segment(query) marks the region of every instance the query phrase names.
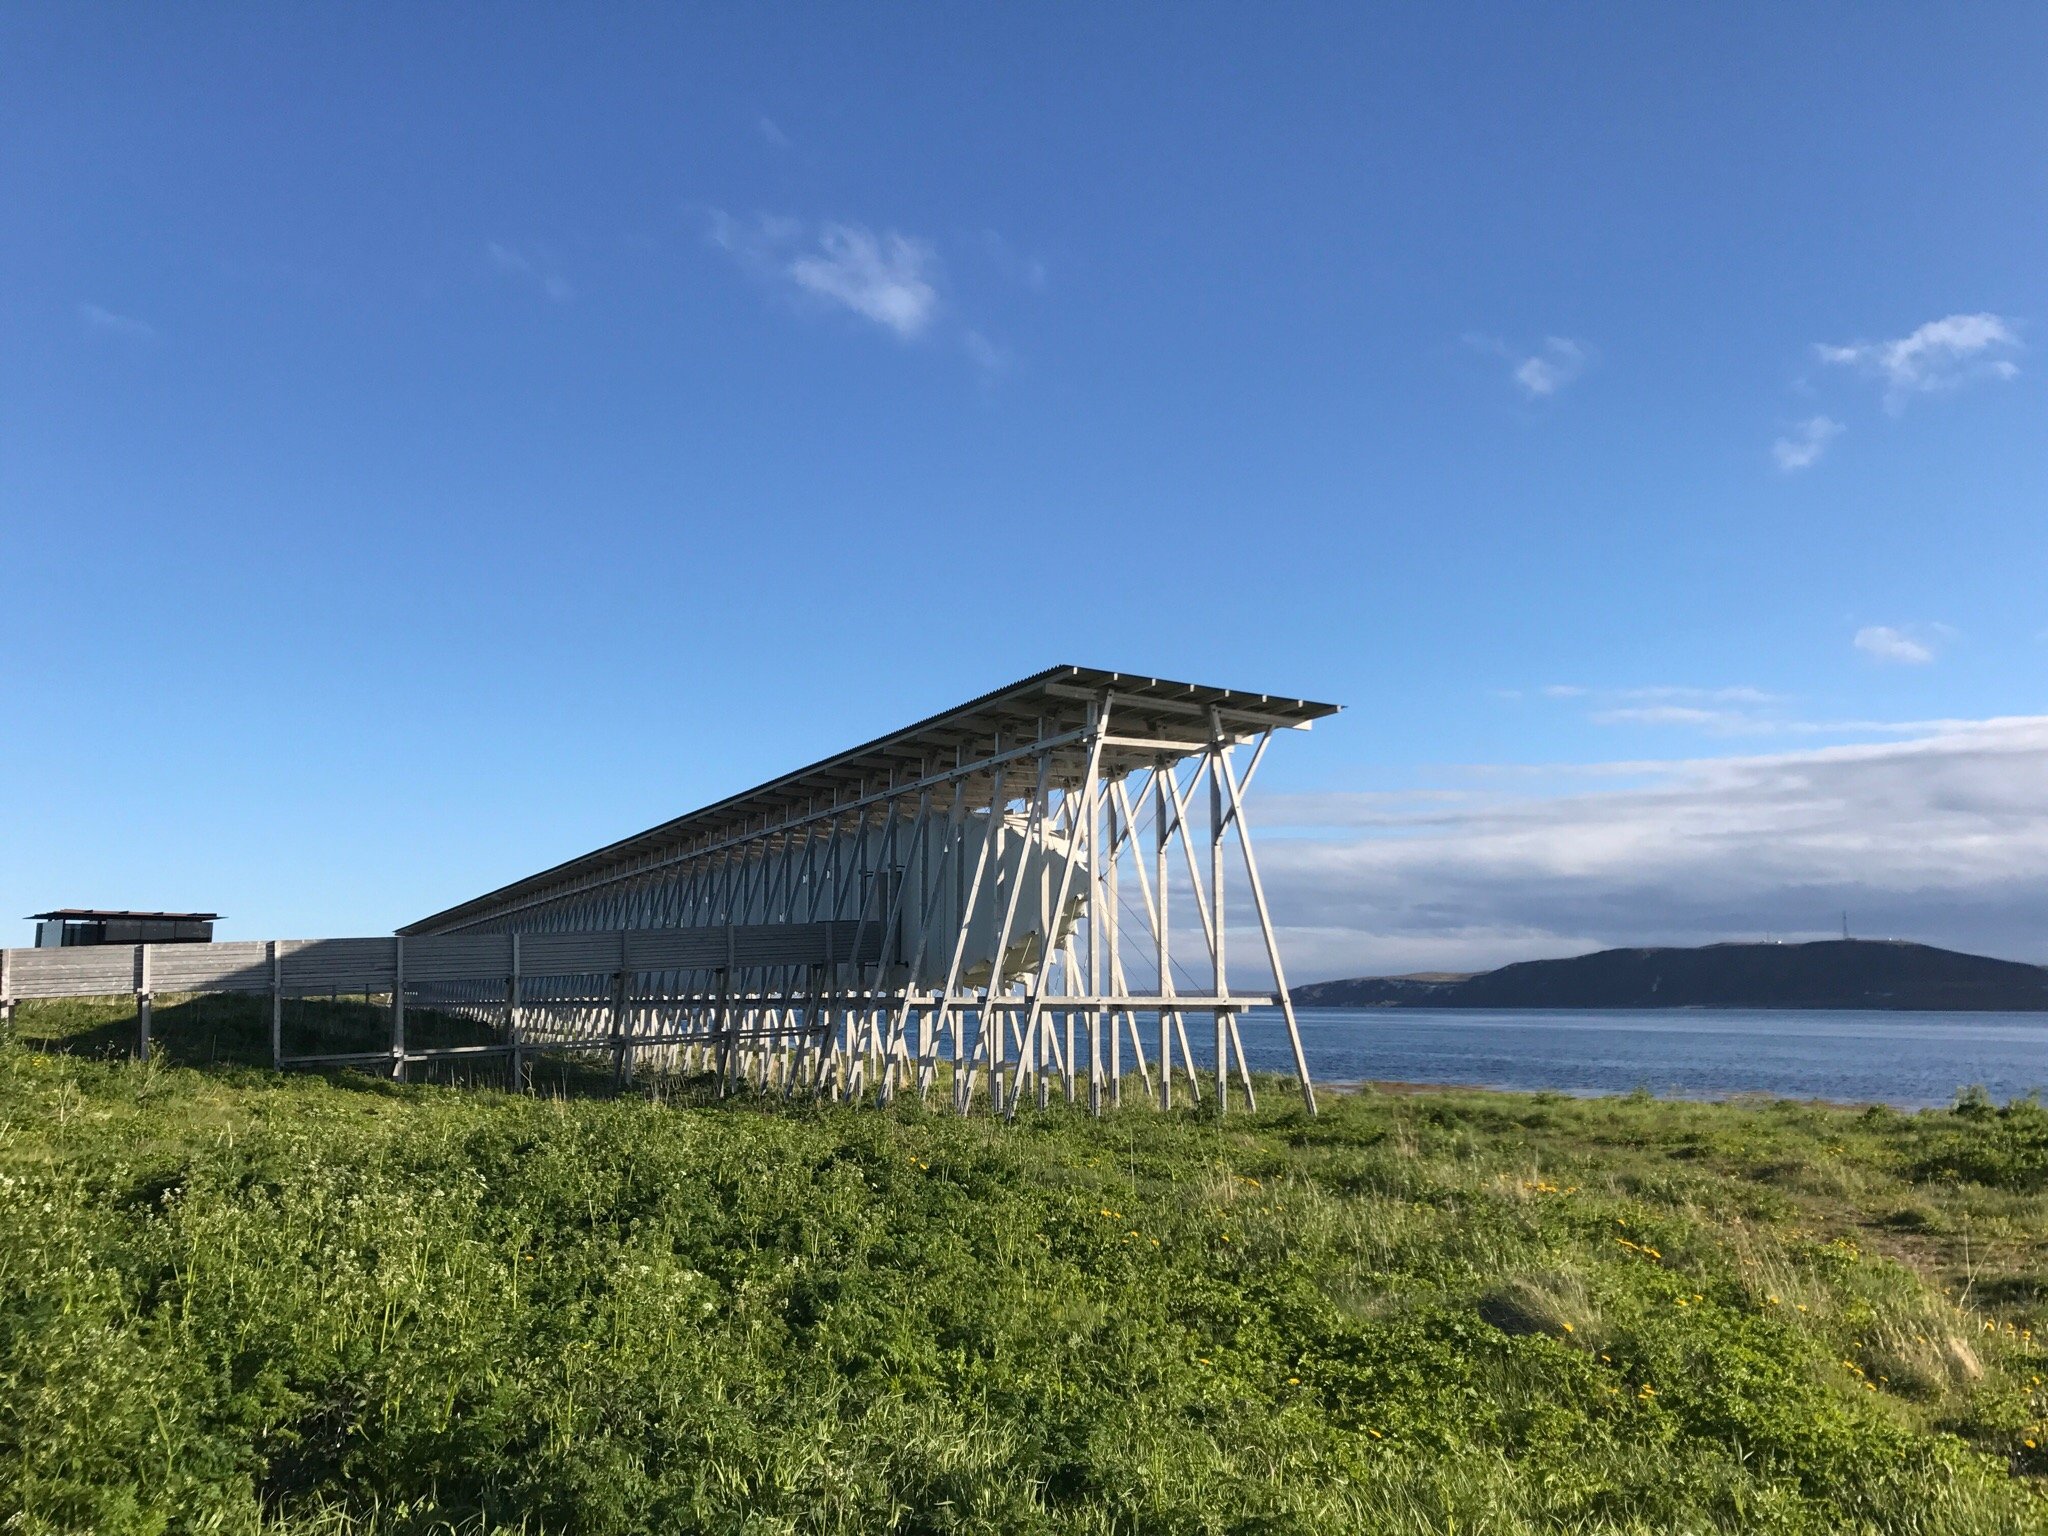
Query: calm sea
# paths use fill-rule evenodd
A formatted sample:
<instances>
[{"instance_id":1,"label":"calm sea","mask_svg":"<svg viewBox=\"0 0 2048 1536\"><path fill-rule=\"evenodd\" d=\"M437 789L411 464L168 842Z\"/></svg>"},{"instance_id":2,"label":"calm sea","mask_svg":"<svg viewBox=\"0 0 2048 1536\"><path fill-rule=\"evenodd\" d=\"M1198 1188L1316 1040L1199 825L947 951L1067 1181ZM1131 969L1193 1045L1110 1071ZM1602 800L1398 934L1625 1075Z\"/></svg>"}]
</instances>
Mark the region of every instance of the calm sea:
<instances>
[{"instance_id":1,"label":"calm sea","mask_svg":"<svg viewBox=\"0 0 2048 1536\"><path fill-rule=\"evenodd\" d=\"M1596 1094L1626 1093L1640 1087L1657 1094L1703 1098L1745 1093L1917 1107L1948 1105L1962 1086L1981 1085L2000 1101L2048 1086L2048 1014L1726 1010L1598 1011L1524 1010L1322 1009L1299 1013L1310 1073L1320 1082L1398 1081ZM1246 1053L1255 1071L1292 1071L1278 1011L1259 1010L1243 1023ZM1191 1037L1208 1032L1190 1021Z\"/></svg>"}]
</instances>

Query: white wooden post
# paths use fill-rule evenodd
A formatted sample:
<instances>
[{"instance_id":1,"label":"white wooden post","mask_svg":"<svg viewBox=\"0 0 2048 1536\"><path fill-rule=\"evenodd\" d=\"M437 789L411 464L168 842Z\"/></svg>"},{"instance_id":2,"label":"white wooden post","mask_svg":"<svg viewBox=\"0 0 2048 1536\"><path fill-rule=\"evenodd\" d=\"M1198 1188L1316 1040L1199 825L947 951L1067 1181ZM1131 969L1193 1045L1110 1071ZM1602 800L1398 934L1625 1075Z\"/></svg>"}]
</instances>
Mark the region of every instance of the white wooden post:
<instances>
[{"instance_id":1,"label":"white wooden post","mask_svg":"<svg viewBox=\"0 0 2048 1536\"><path fill-rule=\"evenodd\" d=\"M1029 983L1028 1001L1023 1007L1007 1007L998 1015L990 1073L991 1113L1014 1115L1026 1072L1033 1069L1037 1019L1043 984L1050 973L1049 956L1043 955L1035 979ZM996 943L989 987L989 998L1008 993L1016 981L1005 974L1004 966L1029 872L1031 848L1042 843L1050 827L1050 750L1038 751L1034 799L1018 844L1017 868L1011 880ZM1017 1065L1013 1072L1007 1065L1008 1053L1014 1042ZM1066 863L1069 869L1078 844L1070 842ZM1045 899L1043 877L1038 902L1043 913ZM1036 728L1041 741L1045 734L1042 719Z\"/></svg>"},{"instance_id":2,"label":"white wooden post","mask_svg":"<svg viewBox=\"0 0 2048 1536\"><path fill-rule=\"evenodd\" d=\"M1226 777L1248 882L1264 938L1279 1003L1288 1032L1290 1045L1306 1107L1311 1116L1318 1113L1313 1086L1308 1070L1295 1012L1280 959L1278 944L1252 847L1250 830L1245 816L1240 782ZM1256 755L1246 773L1247 780L1259 761Z\"/></svg>"},{"instance_id":3,"label":"white wooden post","mask_svg":"<svg viewBox=\"0 0 2048 1536\"><path fill-rule=\"evenodd\" d=\"M1106 895L1105 872L1101 865L1098 826L1106 812L1108 822L1110 858L1116 858L1116 824L1114 804L1091 811L1087 820L1088 912L1088 963L1085 986L1092 999L1099 999L1102 990ZM1088 1081L1088 1110L1097 1119L1103 1114L1103 1073L1102 1028L1104 1014L1098 1003L1091 1002L1087 1023L1089 1058Z\"/></svg>"},{"instance_id":4,"label":"white wooden post","mask_svg":"<svg viewBox=\"0 0 2048 1536\"><path fill-rule=\"evenodd\" d=\"M971 1102L972 1081L964 1048L965 1010L955 1000L969 934L969 925L996 842L997 831L1007 802L1004 792L1005 767L999 763L993 771L988 822L977 855L974 871L961 898L955 939L941 996L941 1007L949 1011L953 1022L953 1093L956 1112L965 1113ZM1002 739L999 732L995 740L999 751ZM957 864L954 870L957 885Z\"/></svg>"},{"instance_id":5,"label":"white wooden post","mask_svg":"<svg viewBox=\"0 0 2048 1536\"><path fill-rule=\"evenodd\" d=\"M403 1081L406 1077L406 1061L404 939L402 935L394 937L393 962L393 986L391 1015L392 1041L391 1047L392 1061L391 1073L394 1079Z\"/></svg>"},{"instance_id":6,"label":"white wooden post","mask_svg":"<svg viewBox=\"0 0 2048 1536\"><path fill-rule=\"evenodd\" d=\"M510 937L511 955L507 989L506 1033L509 1050L510 1072L510 1091L516 1094L525 1090L524 1058L521 1043L521 991L520 935L514 932Z\"/></svg>"},{"instance_id":7,"label":"white wooden post","mask_svg":"<svg viewBox=\"0 0 2048 1536\"><path fill-rule=\"evenodd\" d=\"M274 1071L281 1071L283 1066L282 1027L283 997L280 946L278 941L272 940L267 943L267 957L271 989L270 1040L271 1065Z\"/></svg>"},{"instance_id":8,"label":"white wooden post","mask_svg":"<svg viewBox=\"0 0 2048 1536\"><path fill-rule=\"evenodd\" d=\"M1173 1015L1164 1001L1174 991L1170 971L1170 942L1168 892L1169 868L1169 796L1164 776L1170 769L1164 763L1154 768L1153 785L1155 792L1155 868L1154 893L1157 904L1154 914L1154 934L1157 962L1157 992L1162 1001L1157 1021L1160 1070L1160 1106L1163 1112L1172 1109L1173 1049L1172 1033Z\"/></svg>"},{"instance_id":9,"label":"white wooden post","mask_svg":"<svg viewBox=\"0 0 2048 1536\"><path fill-rule=\"evenodd\" d=\"M1220 749L1213 745L1206 759L1210 775L1210 871L1209 892L1213 993L1219 998L1227 995L1223 916L1223 794L1219 778L1221 771ZM1228 1113L1228 1091L1230 1060L1227 1013L1219 1007L1214 1016L1216 1089L1219 1115Z\"/></svg>"},{"instance_id":10,"label":"white wooden post","mask_svg":"<svg viewBox=\"0 0 2048 1536\"><path fill-rule=\"evenodd\" d=\"M610 1034L613 1059L613 1079L615 1089L623 1086L631 1074L630 1050L626 1036L626 1010L628 978L623 967L614 973L611 980L610 1013Z\"/></svg>"},{"instance_id":11,"label":"white wooden post","mask_svg":"<svg viewBox=\"0 0 2048 1536\"><path fill-rule=\"evenodd\" d=\"M736 1080L738 1043L734 1011L731 1004L731 991L735 953L735 942L732 926L728 921L725 932L726 953L724 963L718 972L720 1047L721 1051L719 1097L725 1097Z\"/></svg>"},{"instance_id":12,"label":"white wooden post","mask_svg":"<svg viewBox=\"0 0 2048 1536\"><path fill-rule=\"evenodd\" d=\"M141 944L136 946L135 975L135 991L138 1020L138 1060L147 1063L151 1058L151 1016L152 1012L150 946Z\"/></svg>"}]
</instances>

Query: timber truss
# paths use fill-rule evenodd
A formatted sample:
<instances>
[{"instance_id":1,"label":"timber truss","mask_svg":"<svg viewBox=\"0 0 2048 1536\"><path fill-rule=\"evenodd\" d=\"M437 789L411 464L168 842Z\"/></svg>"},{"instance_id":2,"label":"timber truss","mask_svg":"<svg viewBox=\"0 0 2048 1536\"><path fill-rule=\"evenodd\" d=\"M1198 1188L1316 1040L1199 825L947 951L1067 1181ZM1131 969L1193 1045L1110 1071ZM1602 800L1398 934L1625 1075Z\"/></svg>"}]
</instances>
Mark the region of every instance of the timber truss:
<instances>
[{"instance_id":1,"label":"timber truss","mask_svg":"<svg viewBox=\"0 0 2048 1536\"><path fill-rule=\"evenodd\" d=\"M414 993L416 1003L503 1018L508 1037L527 1047L607 1049L623 1078L640 1062L718 1072L723 1082L854 1100L912 1093L1008 1114L1058 1093L1098 1112L1134 1085L1163 1108L1210 1091L1228 1108L1234 1079L1249 1104L1254 1090L1241 1036L1246 1010L1277 1003L1299 1087L1311 1111L1315 1102L1244 803L1275 731L1306 728L1336 706L1060 666L866 745L407 926L402 937L565 934L696 929L707 940L676 964L571 975L513 976L510 986L450 983ZM836 951L719 944L714 936L832 923ZM1232 917L1249 921L1272 991L1230 984ZM1188 1034L1209 1028L1206 1086Z\"/></svg>"}]
</instances>

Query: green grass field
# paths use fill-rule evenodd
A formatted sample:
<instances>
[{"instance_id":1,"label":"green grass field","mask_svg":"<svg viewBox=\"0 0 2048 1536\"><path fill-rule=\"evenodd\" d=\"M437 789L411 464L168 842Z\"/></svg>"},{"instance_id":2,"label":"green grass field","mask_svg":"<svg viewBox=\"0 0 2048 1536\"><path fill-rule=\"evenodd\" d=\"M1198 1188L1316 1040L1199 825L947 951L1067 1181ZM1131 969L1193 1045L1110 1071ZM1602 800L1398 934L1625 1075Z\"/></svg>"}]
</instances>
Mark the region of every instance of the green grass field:
<instances>
[{"instance_id":1,"label":"green grass field","mask_svg":"<svg viewBox=\"0 0 2048 1536\"><path fill-rule=\"evenodd\" d=\"M166 1044L201 1067L92 1059L120 1029L83 1005L24 1005L15 1043L0 1047L0 1531L1129 1532L2048 1532L2048 1369L2034 1340L2048 1279L2048 1111L1967 1103L1945 1113L1447 1092L1333 1094L1310 1120L1274 1085L1257 1118L1029 1112L1011 1128L906 1106L886 1112L696 1098L688 1086L618 1099L274 1075L238 1064L234 1018L202 1049L196 1017Z\"/></svg>"}]
</instances>

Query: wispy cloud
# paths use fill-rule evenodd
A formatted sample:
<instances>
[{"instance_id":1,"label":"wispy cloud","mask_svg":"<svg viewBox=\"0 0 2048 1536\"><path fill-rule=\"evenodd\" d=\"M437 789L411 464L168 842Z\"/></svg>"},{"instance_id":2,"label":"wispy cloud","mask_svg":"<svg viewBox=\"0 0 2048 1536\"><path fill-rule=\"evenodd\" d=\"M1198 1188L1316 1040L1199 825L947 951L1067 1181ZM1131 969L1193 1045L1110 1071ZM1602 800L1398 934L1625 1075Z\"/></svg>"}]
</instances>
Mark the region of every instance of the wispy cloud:
<instances>
[{"instance_id":1,"label":"wispy cloud","mask_svg":"<svg viewBox=\"0 0 2048 1536\"><path fill-rule=\"evenodd\" d=\"M764 141L774 148L783 149L790 147L791 141L788 136L775 120L765 115L759 115L756 120L756 130Z\"/></svg>"},{"instance_id":2,"label":"wispy cloud","mask_svg":"<svg viewBox=\"0 0 2048 1536\"><path fill-rule=\"evenodd\" d=\"M1882 662L1924 666L1934 661L1940 648L1955 637L1955 631L1944 623L1898 627L1879 624L1857 629L1852 642L1856 649Z\"/></svg>"},{"instance_id":3,"label":"wispy cloud","mask_svg":"<svg viewBox=\"0 0 2048 1536\"><path fill-rule=\"evenodd\" d=\"M96 335L134 340L152 340L157 334L155 328L144 320L115 312L93 303L83 302L78 305L78 313L87 330Z\"/></svg>"},{"instance_id":4,"label":"wispy cloud","mask_svg":"<svg viewBox=\"0 0 2048 1536\"><path fill-rule=\"evenodd\" d=\"M843 306L908 341L925 334L940 306L936 284L937 256L930 244L892 232L878 234L861 226L827 223L818 232L816 249L794 256L785 266L786 275L802 289Z\"/></svg>"},{"instance_id":5,"label":"wispy cloud","mask_svg":"<svg viewBox=\"0 0 2048 1536\"><path fill-rule=\"evenodd\" d=\"M1500 337L1468 332L1463 339L1465 344L1475 350L1507 361L1511 381L1531 400L1546 400L1555 396L1582 375L1592 360L1591 350L1584 342L1568 337L1550 336L1534 351L1510 344Z\"/></svg>"},{"instance_id":6,"label":"wispy cloud","mask_svg":"<svg viewBox=\"0 0 2048 1536\"><path fill-rule=\"evenodd\" d=\"M1777 439L1772 448L1773 457L1780 471L1791 473L1810 468L1824 456L1830 443L1845 430L1839 422L1823 415L1809 418L1788 435Z\"/></svg>"},{"instance_id":7,"label":"wispy cloud","mask_svg":"<svg viewBox=\"0 0 2048 1536\"><path fill-rule=\"evenodd\" d=\"M1659 685L1597 688L1574 684L1550 684L1539 691L1549 700L1579 702L1587 707L1586 720L1600 726L1640 726L1688 728L1720 735L1763 734L1784 728L1781 706L1789 702L1784 697L1748 686L1703 687L1683 685Z\"/></svg>"},{"instance_id":8,"label":"wispy cloud","mask_svg":"<svg viewBox=\"0 0 2048 1536\"><path fill-rule=\"evenodd\" d=\"M1886 408L1896 414L1913 394L1954 388L1977 378L2011 379L2020 371L2012 356L2022 348L2011 322L1993 313L1954 314L1922 325L1906 336L1886 341L1816 345L1815 354L1824 363L1857 368L1884 381Z\"/></svg>"},{"instance_id":9,"label":"wispy cloud","mask_svg":"<svg viewBox=\"0 0 2048 1536\"><path fill-rule=\"evenodd\" d=\"M1583 372L1587 362L1587 354L1583 345L1568 338L1552 337L1547 339L1542 350L1523 359L1514 370L1513 379L1532 398L1548 398L1575 380Z\"/></svg>"},{"instance_id":10,"label":"wispy cloud","mask_svg":"<svg viewBox=\"0 0 2048 1536\"><path fill-rule=\"evenodd\" d=\"M894 231L878 232L864 226L826 221L814 228L795 218L762 214L746 220L714 208L707 214L707 238L747 269L811 300L852 312L907 342L927 334L941 309L939 260L930 243Z\"/></svg>"},{"instance_id":11,"label":"wispy cloud","mask_svg":"<svg viewBox=\"0 0 2048 1536\"><path fill-rule=\"evenodd\" d=\"M575 296L575 289L559 272L552 261L543 254L527 252L492 240L485 245L486 256L497 270L532 286L552 301L560 303L571 301Z\"/></svg>"},{"instance_id":12,"label":"wispy cloud","mask_svg":"<svg viewBox=\"0 0 2048 1536\"><path fill-rule=\"evenodd\" d=\"M933 342L956 348L988 379L1007 371L1014 361L1009 350L980 329L965 323L945 293L945 267L933 242L896 231L830 220L814 225L796 218L765 214L743 218L715 208L704 210L707 242L732 258L743 270L805 306L846 312L874 325L904 343Z\"/></svg>"},{"instance_id":13,"label":"wispy cloud","mask_svg":"<svg viewBox=\"0 0 2048 1536\"><path fill-rule=\"evenodd\" d=\"M1846 907L1859 934L1910 937L2048 960L2048 716L1928 723L1905 740L1738 757L1595 764L1485 776L1532 786L1516 793L1428 786L1419 793L1266 797L1258 808L1263 864L1294 978L1467 968L1610 945L1828 933Z\"/></svg>"}]
</instances>

